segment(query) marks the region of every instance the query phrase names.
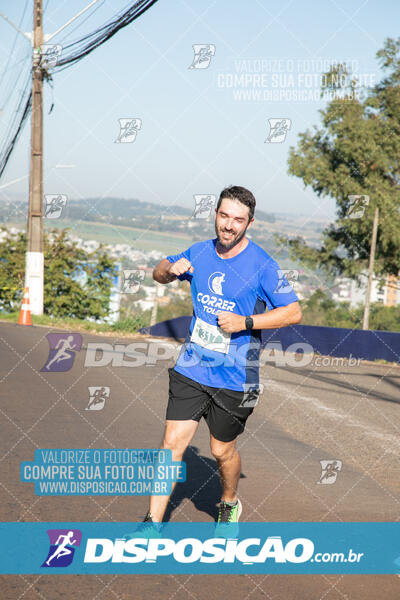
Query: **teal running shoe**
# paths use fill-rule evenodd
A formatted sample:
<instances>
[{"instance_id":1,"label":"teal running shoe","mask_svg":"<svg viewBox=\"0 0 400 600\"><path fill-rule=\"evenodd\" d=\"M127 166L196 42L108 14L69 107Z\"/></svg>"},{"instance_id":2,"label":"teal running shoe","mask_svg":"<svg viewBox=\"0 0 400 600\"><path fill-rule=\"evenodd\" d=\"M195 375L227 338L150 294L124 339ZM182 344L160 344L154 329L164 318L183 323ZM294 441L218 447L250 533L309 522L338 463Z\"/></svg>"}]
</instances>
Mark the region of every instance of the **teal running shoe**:
<instances>
[{"instance_id":1,"label":"teal running shoe","mask_svg":"<svg viewBox=\"0 0 400 600\"><path fill-rule=\"evenodd\" d=\"M217 524L215 530L215 537L231 538L235 538L238 536L239 528L238 521L239 523L239 518L242 512L242 505L239 498L234 506L230 505L223 501L219 505Z\"/></svg>"},{"instance_id":2,"label":"teal running shoe","mask_svg":"<svg viewBox=\"0 0 400 600\"><path fill-rule=\"evenodd\" d=\"M153 539L161 539L162 537L160 530L162 524L153 522L150 512L148 512L145 517L143 521L134 532L126 534L123 537L126 539L134 539L138 538Z\"/></svg>"}]
</instances>

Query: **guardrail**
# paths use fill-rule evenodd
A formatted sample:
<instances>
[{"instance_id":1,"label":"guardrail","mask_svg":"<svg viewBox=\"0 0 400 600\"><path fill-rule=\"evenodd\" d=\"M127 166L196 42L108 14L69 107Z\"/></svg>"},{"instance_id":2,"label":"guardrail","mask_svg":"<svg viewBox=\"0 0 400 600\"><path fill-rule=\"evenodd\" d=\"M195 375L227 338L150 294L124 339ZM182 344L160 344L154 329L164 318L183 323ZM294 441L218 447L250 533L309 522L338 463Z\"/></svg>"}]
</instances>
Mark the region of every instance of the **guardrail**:
<instances>
[{"instance_id":1,"label":"guardrail","mask_svg":"<svg viewBox=\"0 0 400 600\"><path fill-rule=\"evenodd\" d=\"M283 351L295 344L299 344L299 351L303 350L305 344L311 345L314 352L326 356L354 358L373 361L378 359L400 363L400 333L384 331L367 331L354 329L300 325L295 325L279 329L262 330L262 347L265 347L268 343L277 342L281 344ZM158 337L166 337L178 340L185 339L189 329L191 317L184 316L161 322L151 327L143 328L138 332Z\"/></svg>"}]
</instances>

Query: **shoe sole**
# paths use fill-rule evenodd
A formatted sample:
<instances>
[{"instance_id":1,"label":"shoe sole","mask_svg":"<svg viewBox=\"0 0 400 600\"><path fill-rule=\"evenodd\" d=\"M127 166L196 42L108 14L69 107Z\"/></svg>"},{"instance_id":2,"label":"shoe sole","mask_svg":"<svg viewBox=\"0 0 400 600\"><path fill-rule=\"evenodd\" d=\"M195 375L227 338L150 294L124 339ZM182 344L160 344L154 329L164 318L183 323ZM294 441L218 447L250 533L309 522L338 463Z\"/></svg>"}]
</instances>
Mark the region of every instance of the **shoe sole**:
<instances>
[{"instance_id":1,"label":"shoe sole","mask_svg":"<svg viewBox=\"0 0 400 600\"><path fill-rule=\"evenodd\" d=\"M238 520L239 522L239 518L242 513L242 505L240 499L238 499Z\"/></svg>"}]
</instances>

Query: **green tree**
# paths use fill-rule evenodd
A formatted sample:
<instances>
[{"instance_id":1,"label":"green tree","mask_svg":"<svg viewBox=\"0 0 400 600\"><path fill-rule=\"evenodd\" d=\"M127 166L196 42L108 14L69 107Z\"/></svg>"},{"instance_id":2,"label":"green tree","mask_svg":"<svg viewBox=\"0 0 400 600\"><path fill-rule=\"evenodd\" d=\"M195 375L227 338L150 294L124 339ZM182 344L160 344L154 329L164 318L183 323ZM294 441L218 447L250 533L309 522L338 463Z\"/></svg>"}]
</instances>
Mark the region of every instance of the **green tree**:
<instances>
[{"instance_id":1,"label":"green tree","mask_svg":"<svg viewBox=\"0 0 400 600\"><path fill-rule=\"evenodd\" d=\"M348 302L335 302L326 294L321 290L317 290L306 300L302 304L303 317L302 324L306 325L336 327L355 329L360 329L362 319L363 307L361 306L351 309ZM370 323L370 328L375 330L400 331L400 307L386 307L379 303L373 303L371 306Z\"/></svg>"},{"instance_id":2,"label":"green tree","mask_svg":"<svg viewBox=\"0 0 400 600\"><path fill-rule=\"evenodd\" d=\"M333 275L343 274L355 279L368 268L373 220L375 206L379 208L379 223L374 274L380 277L389 273L397 275L400 267L400 170L400 39L386 39L383 49L376 54L381 66L388 74L380 83L360 97L354 81L343 65L332 69L327 75L322 94L336 92L336 95L321 112L322 128L315 128L300 134L297 148L291 147L289 158L289 173L298 177L319 196L335 198L337 205L337 220L323 231L321 247L311 247L300 237L289 239L279 236L278 240L288 246L291 257L314 269L320 268ZM352 218L352 195L364 195L369 197L369 204L363 207L364 213L361 218Z\"/></svg>"},{"instance_id":3,"label":"green tree","mask_svg":"<svg viewBox=\"0 0 400 600\"><path fill-rule=\"evenodd\" d=\"M89 253L78 247L76 243L68 239L68 230L54 230L44 235L44 313L56 317L92 318L98 320L107 316L112 282L112 277L116 274L114 261L110 258L101 246L96 251ZM0 306L7 311L15 310L21 302L24 284L26 241L26 233L20 232L15 235L7 235L0 243Z\"/></svg>"},{"instance_id":4,"label":"green tree","mask_svg":"<svg viewBox=\"0 0 400 600\"><path fill-rule=\"evenodd\" d=\"M23 294L25 267L26 234L20 233L13 235L9 235L5 227L0 227L1 238L0 245L0 307L6 311L11 311L15 309L15 303L20 303L22 299Z\"/></svg>"}]
</instances>

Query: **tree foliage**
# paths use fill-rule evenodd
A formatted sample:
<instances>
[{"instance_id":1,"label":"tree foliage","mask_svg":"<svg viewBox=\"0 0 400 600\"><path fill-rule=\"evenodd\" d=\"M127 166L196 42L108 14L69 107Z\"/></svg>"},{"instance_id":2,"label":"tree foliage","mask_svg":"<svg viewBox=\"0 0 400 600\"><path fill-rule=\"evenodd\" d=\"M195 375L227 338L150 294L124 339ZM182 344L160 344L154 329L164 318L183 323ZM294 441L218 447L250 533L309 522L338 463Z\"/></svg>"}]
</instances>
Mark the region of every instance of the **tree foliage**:
<instances>
[{"instance_id":1,"label":"tree foliage","mask_svg":"<svg viewBox=\"0 0 400 600\"><path fill-rule=\"evenodd\" d=\"M54 230L44 235L44 313L56 317L73 317L81 319L90 318L97 320L104 318L109 312L109 302L113 276L116 274L114 261L109 257L101 246L94 252L88 253L68 238L68 230ZM0 305L3 310L8 311L17 310L21 302L24 288L25 258L27 244L26 233L20 231L14 235L9 234L0 241ZM8 231L2 227L3 232Z\"/></svg>"},{"instance_id":2,"label":"tree foliage","mask_svg":"<svg viewBox=\"0 0 400 600\"><path fill-rule=\"evenodd\" d=\"M361 327L364 307L362 305L351 309L348 302L343 302L337 303L321 290L317 290L313 295L302 303L302 310L303 314L302 325L306 325L336 327L340 327L354 329L360 329ZM400 331L400 306L387 307L379 303L372 303L370 311L370 329L375 330Z\"/></svg>"},{"instance_id":3,"label":"tree foliage","mask_svg":"<svg viewBox=\"0 0 400 600\"><path fill-rule=\"evenodd\" d=\"M376 252L375 273L381 276L388 273L397 274L400 267L400 104L400 39L386 39L383 49L376 54L379 62L387 74L375 87L358 95L354 81L344 65L332 69L327 73L322 94L337 92L337 94L320 113L322 127L317 127L300 134L297 148L291 147L289 158L289 173L298 177L319 196L335 198L337 205L337 220L324 230L320 248L311 247L300 237L290 240L280 235L279 241L288 245L291 256L301 260L304 265L321 268L333 275L343 274L355 279L368 265L372 229L375 207L379 207L379 223ZM352 195L369 195L369 204L364 206L364 215L360 218L351 218Z\"/></svg>"}]
</instances>

